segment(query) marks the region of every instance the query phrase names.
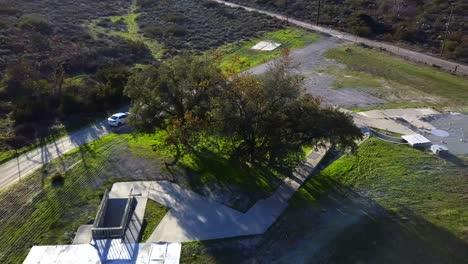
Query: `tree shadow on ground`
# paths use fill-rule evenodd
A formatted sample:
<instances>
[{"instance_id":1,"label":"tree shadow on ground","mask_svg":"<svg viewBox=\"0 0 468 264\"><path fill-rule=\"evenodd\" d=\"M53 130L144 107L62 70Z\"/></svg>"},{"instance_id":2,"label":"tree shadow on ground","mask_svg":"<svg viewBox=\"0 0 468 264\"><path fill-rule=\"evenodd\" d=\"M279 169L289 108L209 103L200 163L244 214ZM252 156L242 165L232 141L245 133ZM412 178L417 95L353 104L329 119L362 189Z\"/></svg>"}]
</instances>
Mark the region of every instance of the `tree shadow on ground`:
<instances>
[{"instance_id":1,"label":"tree shadow on ground","mask_svg":"<svg viewBox=\"0 0 468 264\"><path fill-rule=\"evenodd\" d=\"M270 229L261 236L197 242L184 245L181 263L463 263L468 257L468 243L441 226L437 226L404 205L388 210L375 201L336 181L325 177L318 177L308 181L305 185L292 199L288 208Z\"/></svg>"},{"instance_id":2,"label":"tree shadow on ground","mask_svg":"<svg viewBox=\"0 0 468 264\"><path fill-rule=\"evenodd\" d=\"M173 173L183 173L188 179L188 188L228 206L244 212L248 210L257 200L267 198L274 192L281 182L280 177L271 170L263 166L249 166L240 162L235 159L229 159L212 151L205 149L204 151L190 156L191 164L183 163L178 165L177 168L170 168Z\"/></svg>"},{"instance_id":3,"label":"tree shadow on ground","mask_svg":"<svg viewBox=\"0 0 468 264\"><path fill-rule=\"evenodd\" d=\"M448 152L446 153L442 153L438 156L460 168L464 168L468 167L468 160L465 160L459 157Z\"/></svg>"}]
</instances>

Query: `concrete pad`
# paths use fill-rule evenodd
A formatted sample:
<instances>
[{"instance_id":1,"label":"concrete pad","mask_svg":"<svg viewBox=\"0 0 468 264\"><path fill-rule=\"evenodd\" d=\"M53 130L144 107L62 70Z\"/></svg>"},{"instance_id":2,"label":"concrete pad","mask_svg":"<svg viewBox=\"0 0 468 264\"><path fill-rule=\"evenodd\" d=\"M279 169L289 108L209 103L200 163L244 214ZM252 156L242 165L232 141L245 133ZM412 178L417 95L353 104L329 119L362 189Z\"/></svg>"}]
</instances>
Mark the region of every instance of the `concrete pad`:
<instances>
[{"instance_id":1,"label":"concrete pad","mask_svg":"<svg viewBox=\"0 0 468 264\"><path fill-rule=\"evenodd\" d=\"M92 264L105 263L128 264L132 263L139 264L154 264L159 262L151 261L150 255L152 251L153 244L149 243L143 243L131 245L122 243L118 240L115 239L102 242L107 246L106 251L100 251L98 245L85 244L81 245L42 246L34 246L29 253L23 264ZM164 243L157 245L165 251L164 257L160 263L178 264L180 260L181 247L180 243Z\"/></svg>"},{"instance_id":2,"label":"concrete pad","mask_svg":"<svg viewBox=\"0 0 468 264\"><path fill-rule=\"evenodd\" d=\"M468 115L461 114L457 115L447 114L437 116L430 120L428 122L436 128L436 133L428 132L423 135L436 144L446 146L449 150L449 152L456 155L463 154L468 154Z\"/></svg>"},{"instance_id":3,"label":"concrete pad","mask_svg":"<svg viewBox=\"0 0 468 264\"><path fill-rule=\"evenodd\" d=\"M268 51L272 51L281 46L281 44L270 41L260 41L260 42L253 46L251 49L255 50Z\"/></svg>"},{"instance_id":4,"label":"concrete pad","mask_svg":"<svg viewBox=\"0 0 468 264\"><path fill-rule=\"evenodd\" d=\"M352 116L355 123L359 126L363 126L380 129L396 133L403 134L415 134L416 132L405 126L398 123L393 120L385 119L370 118L364 115L355 113L351 113Z\"/></svg>"},{"instance_id":5,"label":"concrete pad","mask_svg":"<svg viewBox=\"0 0 468 264\"><path fill-rule=\"evenodd\" d=\"M91 242L92 238L92 225L81 225L78 229L75 235L73 242L74 245L81 244L88 244Z\"/></svg>"},{"instance_id":6,"label":"concrete pad","mask_svg":"<svg viewBox=\"0 0 468 264\"><path fill-rule=\"evenodd\" d=\"M431 130L435 128L429 123L421 119L423 118L436 115L440 115L440 113L430 108L407 108L403 109L396 109L374 110L357 113L368 118L373 119L381 120L382 119L398 119L403 120L408 123L412 126L418 129L425 130Z\"/></svg>"}]
</instances>

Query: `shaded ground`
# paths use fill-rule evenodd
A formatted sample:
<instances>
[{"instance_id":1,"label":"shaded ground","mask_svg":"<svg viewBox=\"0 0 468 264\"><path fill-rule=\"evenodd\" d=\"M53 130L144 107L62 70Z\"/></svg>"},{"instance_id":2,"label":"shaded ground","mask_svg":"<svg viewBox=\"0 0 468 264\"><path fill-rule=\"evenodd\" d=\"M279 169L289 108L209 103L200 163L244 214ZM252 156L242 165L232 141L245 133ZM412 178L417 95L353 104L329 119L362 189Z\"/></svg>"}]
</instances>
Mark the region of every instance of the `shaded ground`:
<instances>
[{"instance_id":1,"label":"shaded ground","mask_svg":"<svg viewBox=\"0 0 468 264\"><path fill-rule=\"evenodd\" d=\"M468 175L466 168L404 146L382 142L375 139L371 139L361 145L359 155L342 157L306 183L293 198L291 205L283 215L265 235L246 238L188 243L183 245L182 263L463 263L468 256L467 217L465 207L467 201Z\"/></svg>"}]
</instances>

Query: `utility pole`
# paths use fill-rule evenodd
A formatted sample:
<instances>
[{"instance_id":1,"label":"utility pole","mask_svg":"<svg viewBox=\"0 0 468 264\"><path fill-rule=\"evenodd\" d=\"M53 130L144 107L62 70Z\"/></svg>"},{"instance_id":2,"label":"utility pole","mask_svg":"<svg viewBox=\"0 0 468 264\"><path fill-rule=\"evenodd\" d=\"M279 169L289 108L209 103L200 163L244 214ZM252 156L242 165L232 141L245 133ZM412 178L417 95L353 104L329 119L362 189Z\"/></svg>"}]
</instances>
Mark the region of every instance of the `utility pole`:
<instances>
[{"instance_id":1,"label":"utility pole","mask_svg":"<svg viewBox=\"0 0 468 264\"><path fill-rule=\"evenodd\" d=\"M316 24L319 25L321 10L321 0L318 0L318 6L317 11Z\"/></svg>"},{"instance_id":2,"label":"utility pole","mask_svg":"<svg viewBox=\"0 0 468 264\"><path fill-rule=\"evenodd\" d=\"M451 4L450 9L450 14L446 23L446 25L443 40L441 49L440 54L440 56L443 56L444 51L447 37L448 35L450 24L452 19L453 11L453 4Z\"/></svg>"}]
</instances>

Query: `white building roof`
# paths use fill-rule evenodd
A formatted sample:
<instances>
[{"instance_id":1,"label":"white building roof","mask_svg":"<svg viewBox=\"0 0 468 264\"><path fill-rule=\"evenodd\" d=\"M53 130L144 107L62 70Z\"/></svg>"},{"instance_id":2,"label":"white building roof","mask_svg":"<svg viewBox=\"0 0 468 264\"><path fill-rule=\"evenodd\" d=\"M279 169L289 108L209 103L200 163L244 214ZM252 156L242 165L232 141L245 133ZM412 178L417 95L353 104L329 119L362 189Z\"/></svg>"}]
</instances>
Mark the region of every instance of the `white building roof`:
<instances>
[{"instance_id":1,"label":"white building roof","mask_svg":"<svg viewBox=\"0 0 468 264\"><path fill-rule=\"evenodd\" d=\"M154 243L126 244L117 239L105 241L103 249L98 245L85 244L77 245L41 246L33 246L23 264L94 264L111 262L117 264L178 264L180 259L181 247L181 243Z\"/></svg>"},{"instance_id":2,"label":"white building roof","mask_svg":"<svg viewBox=\"0 0 468 264\"><path fill-rule=\"evenodd\" d=\"M432 143L431 142L431 141L425 137L419 134L413 134L409 135L405 135L401 137L405 140L412 146L428 144Z\"/></svg>"}]
</instances>

